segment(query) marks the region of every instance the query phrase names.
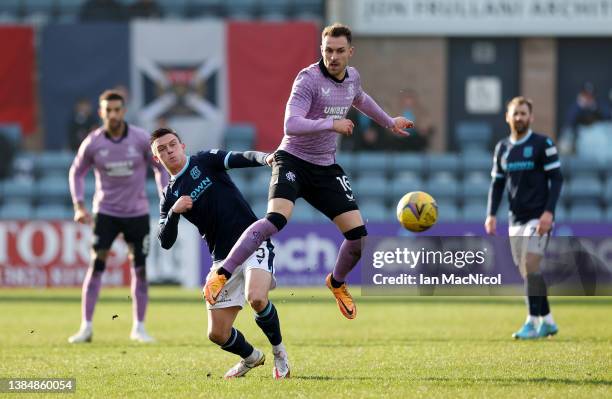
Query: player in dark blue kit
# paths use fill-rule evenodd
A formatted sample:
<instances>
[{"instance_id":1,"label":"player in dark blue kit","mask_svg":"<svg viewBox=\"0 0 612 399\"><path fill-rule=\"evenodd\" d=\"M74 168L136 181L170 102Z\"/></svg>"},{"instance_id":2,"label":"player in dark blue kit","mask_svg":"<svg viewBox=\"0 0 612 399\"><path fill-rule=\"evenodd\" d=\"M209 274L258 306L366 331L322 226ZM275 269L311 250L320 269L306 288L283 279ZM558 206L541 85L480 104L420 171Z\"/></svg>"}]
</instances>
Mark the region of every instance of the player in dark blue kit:
<instances>
[{"instance_id":1,"label":"player in dark blue kit","mask_svg":"<svg viewBox=\"0 0 612 399\"><path fill-rule=\"evenodd\" d=\"M521 97L516 97L508 103L506 121L510 128L510 136L500 141L495 148L492 172L492 181L489 193L485 229L488 234L496 234L496 215L505 187L508 192L510 219L509 234L513 259L526 282L527 301L529 313L525 324L512 336L516 339L532 339L553 336L559 331L553 319L548 302L546 284L539 267L545 249L552 230L555 208L562 188L562 178L557 150L552 140L547 136L535 133L530 128L533 118L533 108L531 100Z\"/></svg>"},{"instance_id":2,"label":"player in dark blue kit","mask_svg":"<svg viewBox=\"0 0 612 399\"><path fill-rule=\"evenodd\" d=\"M204 151L192 156L185 155L185 146L176 132L162 127L151 134L151 147L155 160L161 163L172 177L164 192L160 208L160 231L158 237L163 248L170 249L177 238L179 219L181 215L198 228L199 232L206 240L213 259L213 266L210 273L214 273L245 229L258 219L227 173L228 169L267 165L271 158L268 154L254 151L236 152L217 150ZM226 378L242 377L251 369L264 363L265 357L263 352L251 346L233 324L246 299L256 313L255 320L272 345L274 360L273 376L277 379L286 378L290 375L287 353L282 341L279 318L275 307L268 299L268 292L275 286L273 262L274 258L273 246L270 240L265 240L255 253L241 265L239 273L233 273L215 305L208 304L208 338L224 350L238 355L243 359L225 374Z\"/></svg>"}]
</instances>

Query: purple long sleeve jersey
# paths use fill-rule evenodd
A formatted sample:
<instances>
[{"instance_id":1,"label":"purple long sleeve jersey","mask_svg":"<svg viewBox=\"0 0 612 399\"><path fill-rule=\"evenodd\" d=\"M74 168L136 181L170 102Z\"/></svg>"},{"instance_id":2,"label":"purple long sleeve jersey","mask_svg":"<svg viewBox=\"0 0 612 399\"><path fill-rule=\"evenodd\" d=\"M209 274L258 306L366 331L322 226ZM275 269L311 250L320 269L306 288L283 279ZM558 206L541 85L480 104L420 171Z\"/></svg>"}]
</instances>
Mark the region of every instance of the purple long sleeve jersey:
<instances>
[{"instance_id":1,"label":"purple long sleeve jersey","mask_svg":"<svg viewBox=\"0 0 612 399\"><path fill-rule=\"evenodd\" d=\"M338 134L333 129L333 120L345 119L351 105L384 127L389 128L393 126L394 122L368 94L363 91L359 73L354 67L348 67L344 79L339 80L330 75L321 60L301 70L295 79L289 100L286 105L284 125L284 136L279 148L309 162L319 165L330 165L335 163L336 142Z\"/></svg>"},{"instance_id":2,"label":"purple long sleeve jersey","mask_svg":"<svg viewBox=\"0 0 612 399\"><path fill-rule=\"evenodd\" d=\"M82 142L70 169L69 176L70 190L73 203L84 201L84 178L90 168L94 167L95 183L95 191L93 201L93 213L100 213L117 217L135 217L149 214L149 204L145 186L148 166L152 166L154 171L159 193L169 180L167 174L161 164L154 162L149 145L149 137L146 131L134 126L125 124L126 128L121 138L113 139L102 127L92 131Z\"/></svg>"}]
</instances>

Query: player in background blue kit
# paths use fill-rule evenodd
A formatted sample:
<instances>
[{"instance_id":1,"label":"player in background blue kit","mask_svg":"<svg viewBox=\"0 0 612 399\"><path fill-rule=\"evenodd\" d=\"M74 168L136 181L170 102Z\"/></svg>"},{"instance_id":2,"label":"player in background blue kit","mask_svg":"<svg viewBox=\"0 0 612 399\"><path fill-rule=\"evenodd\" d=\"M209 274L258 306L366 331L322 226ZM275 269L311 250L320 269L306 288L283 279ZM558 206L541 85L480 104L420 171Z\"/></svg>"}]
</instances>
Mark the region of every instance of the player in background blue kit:
<instances>
[{"instance_id":1,"label":"player in background blue kit","mask_svg":"<svg viewBox=\"0 0 612 399\"><path fill-rule=\"evenodd\" d=\"M507 188L510 214L509 236L513 259L519 268L526 283L528 314L525 324L512 336L516 339L534 339L555 335L558 331L549 306L546 283L540 271L540 265L553 225L555 208L561 192L562 178L557 150L553 142L549 137L533 132L530 127L533 121L533 106L531 100L521 97L515 97L508 103L506 117L510 130L510 136L503 139L496 145L491 175L492 179L488 200L485 227L487 234L496 234L496 215L505 188Z\"/></svg>"}]
</instances>

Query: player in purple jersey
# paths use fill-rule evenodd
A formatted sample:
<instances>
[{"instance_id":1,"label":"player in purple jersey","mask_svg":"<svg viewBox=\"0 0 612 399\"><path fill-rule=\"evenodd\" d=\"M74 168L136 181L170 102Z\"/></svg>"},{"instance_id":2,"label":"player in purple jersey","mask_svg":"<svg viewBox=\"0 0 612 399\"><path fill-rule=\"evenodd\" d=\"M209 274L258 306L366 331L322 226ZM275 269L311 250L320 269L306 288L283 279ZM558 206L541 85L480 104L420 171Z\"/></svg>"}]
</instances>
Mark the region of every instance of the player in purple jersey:
<instances>
[{"instance_id":1,"label":"player in purple jersey","mask_svg":"<svg viewBox=\"0 0 612 399\"><path fill-rule=\"evenodd\" d=\"M75 212L74 221L87 225L93 222L93 240L91 263L84 280L82 294L82 322L79 331L68 339L70 343L90 342L93 334L92 318L102 282L102 278L111 244L121 232L128 246L133 266L131 270L131 293L133 305L133 327L129 339L140 342L154 342L153 338L148 335L144 327L144 322L148 298L148 285L146 279L145 263L149 247L149 204L145 189L147 169L152 166L160 193L168 180L167 174L160 165L154 162L149 147L149 135L142 129L128 124L123 120L126 111L123 96L111 90L103 92L99 99L99 115L104 125L91 132L82 142L70 169L69 176L70 189ZM93 166L96 188L93 200L92 218L84 204L84 177Z\"/></svg>"},{"instance_id":2,"label":"player in purple jersey","mask_svg":"<svg viewBox=\"0 0 612 399\"><path fill-rule=\"evenodd\" d=\"M367 232L348 179L344 171L335 161L337 135L352 135L354 124L345 117L351 105L381 125L400 135L407 135L404 129L412 128L414 123L402 117L391 118L362 90L359 72L347 64L354 50L351 44L352 34L347 26L335 24L325 28L322 33L321 60L303 69L296 78L285 111L284 137L274 156L273 172L270 185L267 215L246 229L215 276L208 280L204 288L206 299L211 304L215 303L223 287L238 265L242 264L264 241L282 229L290 218L296 198L302 197L336 224L345 237L332 273L327 276L326 283L334 295L341 313L350 320L356 318L356 307L345 282L347 276L361 257L362 241Z\"/></svg>"}]
</instances>

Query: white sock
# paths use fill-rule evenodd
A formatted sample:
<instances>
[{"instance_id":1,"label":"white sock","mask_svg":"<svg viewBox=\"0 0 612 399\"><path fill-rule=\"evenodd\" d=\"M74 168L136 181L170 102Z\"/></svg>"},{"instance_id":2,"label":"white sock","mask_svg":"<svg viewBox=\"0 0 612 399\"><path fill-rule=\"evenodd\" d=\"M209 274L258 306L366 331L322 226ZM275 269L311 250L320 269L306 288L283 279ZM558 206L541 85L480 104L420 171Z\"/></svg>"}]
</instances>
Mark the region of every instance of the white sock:
<instances>
[{"instance_id":1,"label":"white sock","mask_svg":"<svg viewBox=\"0 0 612 399\"><path fill-rule=\"evenodd\" d=\"M83 330L87 329L90 330L92 329L92 321L90 321L82 320L81 326L80 329Z\"/></svg>"},{"instance_id":2,"label":"white sock","mask_svg":"<svg viewBox=\"0 0 612 399\"><path fill-rule=\"evenodd\" d=\"M135 331L140 331L144 330L144 322L139 321L135 321L134 320L132 329Z\"/></svg>"},{"instance_id":3,"label":"white sock","mask_svg":"<svg viewBox=\"0 0 612 399\"><path fill-rule=\"evenodd\" d=\"M553 316L552 318L552 313L550 313L542 317L542 321L548 324L555 324L554 321Z\"/></svg>"},{"instance_id":4,"label":"white sock","mask_svg":"<svg viewBox=\"0 0 612 399\"><path fill-rule=\"evenodd\" d=\"M259 352L255 347L253 351L248 357L244 358L245 362L250 363L254 363L259 357Z\"/></svg>"},{"instance_id":5,"label":"white sock","mask_svg":"<svg viewBox=\"0 0 612 399\"><path fill-rule=\"evenodd\" d=\"M539 324L539 317L537 316L528 315L526 321L526 323L530 323L537 327Z\"/></svg>"},{"instance_id":6,"label":"white sock","mask_svg":"<svg viewBox=\"0 0 612 399\"><path fill-rule=\"evenodd\" d=\"M278 345L273 345L272 347L273 353L285 352L286 350L284 345L282 342Z\"/></svg>"}]
</instances>

